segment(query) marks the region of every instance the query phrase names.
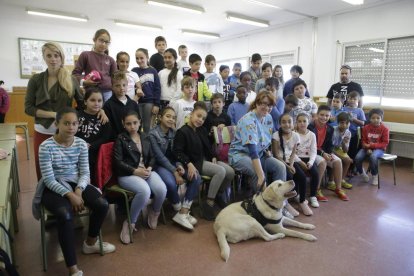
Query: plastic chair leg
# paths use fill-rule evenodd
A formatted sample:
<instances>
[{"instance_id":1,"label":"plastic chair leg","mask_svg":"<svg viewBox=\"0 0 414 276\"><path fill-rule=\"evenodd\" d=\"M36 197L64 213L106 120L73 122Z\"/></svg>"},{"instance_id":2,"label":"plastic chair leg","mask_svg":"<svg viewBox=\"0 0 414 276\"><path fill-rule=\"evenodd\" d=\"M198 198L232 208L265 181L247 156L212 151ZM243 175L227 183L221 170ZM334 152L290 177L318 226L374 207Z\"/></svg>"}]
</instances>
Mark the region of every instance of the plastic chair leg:
<instances>
[{"instance_id":1,"label":"plastic chair leg","mask_svg":"<svg viewBox=\"0 0 414 276\"><path fill-rule=\"evenodd\" d=\"M129 231L131 243L133 242L133 231L131 225L131 219L130 215L129 202L127 194L123 193L125 202L126 210L127 214L127 218L129 227Z\"/></svg>"}]
</instances>

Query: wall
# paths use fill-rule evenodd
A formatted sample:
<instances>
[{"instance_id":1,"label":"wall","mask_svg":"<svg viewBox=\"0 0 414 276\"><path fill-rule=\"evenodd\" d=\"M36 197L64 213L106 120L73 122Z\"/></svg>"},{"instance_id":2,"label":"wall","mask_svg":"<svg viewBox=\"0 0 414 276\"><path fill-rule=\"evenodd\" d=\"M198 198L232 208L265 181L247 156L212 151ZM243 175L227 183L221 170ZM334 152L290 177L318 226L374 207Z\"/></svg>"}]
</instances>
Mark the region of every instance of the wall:
<instances>
[{"instance_id":1,"label":"wall","mask_svg":"<svg viewBox=\"0 0 414 276\"><path fill-rule=\"evenodd\" d=\"M215 54L218 59L227 59L251 56L252 53L257 52L265 54L270 53L296 50L300 47L299 56L299 63L304 69L303 79L307 82L314 96L325 96L331 84L339 80L339 69L342 59L342 44L348 42L414 35L413 29L414 21L412 14L414 7L414 1L402 1L337 15L322 16L318 18L315 25L316 35L316 48L312 47L313 21L309 20L259 33L241 36L233 40L214 43L210 46L210 51ZM285 76L286 80L291 76Z\"/></svg>"},{"instance_id":2,"label":"wall","mask_svg":"<svg viewBox=\"0 0 414 276\"><path fill-rule=\"evenodd\" d=\"M115 57L117 52L121 51L126 51L131 55L130 68L136 66L134 55L136 49L140 47L149 49L150 55L155 52L153 41L158 34L115 26L112 22L103 20L96 22L88 22L86 23L30 16L26 14L24 7L19 8L3 4L0 4L1 15L0 20L1 48L0 53L0 79L5 81L7 90L11 90L12 86L26 86L29 79L20 79L20 71L18 45L18 37L62 41L88 43L93 44L92 38L96 30L100 28L105 28L110 32L112 42L109 49L111 57ZM204 44L171 39L165 34L169 46L177 49L180 44L185 43L188 47L190 53L195 52L199 53L204 56L208 46Z\"/></svg>"}]
</instances>

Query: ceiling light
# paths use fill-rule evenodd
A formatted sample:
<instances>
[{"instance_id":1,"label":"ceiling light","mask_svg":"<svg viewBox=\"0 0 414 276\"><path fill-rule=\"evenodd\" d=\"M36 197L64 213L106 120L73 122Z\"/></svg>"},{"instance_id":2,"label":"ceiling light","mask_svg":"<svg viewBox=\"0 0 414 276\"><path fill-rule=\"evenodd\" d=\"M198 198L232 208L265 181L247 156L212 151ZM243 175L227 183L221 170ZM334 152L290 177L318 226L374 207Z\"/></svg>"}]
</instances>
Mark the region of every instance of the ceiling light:
<instances>
[{"instance_id":1,"label":"ceiling light","mask_svg":"<svg viewBox=\"0 0 414 276\"><path fill-rule=\"evenodd\" d=\"M242 15L235 14L231 13L227 13L226 16L227 20L234 22L240 23L257 26L260 27L267 27L269 26L269 22L268 21L260 20Z\"/></svg>"},{"instance_id":2,"label":"ceiling light","mask_svg":"<svg viewBox=\"0 0 414 276\"><path fill-rule=\"evenodd\" d=\"M169 8L184 11L190 12L198 14L201 14L205 12L203 8L202 7L189 4L171 1L157 0L149 0L146 2L150 5Z\"/></svg>"},{"instance_id":3,"label":"ceiling light","mask_svg":"<svg viewBox=\"0 0 414 276\"><path fill-rule=\"evenodd\" d=\"M364 0L341 0L348 3L352 5L362 5L364 2Z\"/></svg>"},{"instance_id":4,"label":"ceiling light","mask_svg":"<svg viewBox=\"0 0 414 276\"><path fill-rule=\"evenodd\" d=\"M215 33L204 32L191 30L185 29L183 29L181 30L182 34L196 36L207 38L214 39L220 38L220 35Z\"/></svg>"},{"instance_id":5,"label":"ceiling light","mask_svg":"<svg viewBox=\"0 0 414 276\"><path fill-rule=\"evenodd\" d=\"M68 13L66 12L54 11L39 9L27 8L26 10L28 14L33 15L43 16L69 20L79 21L84 22L86 22L90 19L86 16L81 14Z\"/></svg>"},{"instance_id":6,"label":"ceiling light","mask_svg":"<svg viewBox=\"0 0 414 276\"><path fill-rule=\"evenodd\" d=\"M280 7L270 4L260 1L254 0L245 0L245 1L250 3L259 5L267 7L269 7L277 9L281 9Z\"/></svg>"},{"instance_id":7,"label":"ceiling light","mask_svg":"<svg viewBox=\"0 0 414 276\"><path fill-rule=\"evenodd\" d=\"M129 21L119 20L114 20L115 24L119 26L133 28L144 30L159 31L163 30L162 29L162 27L153 25L143 24Z\"/></svg>"}]
</instances>

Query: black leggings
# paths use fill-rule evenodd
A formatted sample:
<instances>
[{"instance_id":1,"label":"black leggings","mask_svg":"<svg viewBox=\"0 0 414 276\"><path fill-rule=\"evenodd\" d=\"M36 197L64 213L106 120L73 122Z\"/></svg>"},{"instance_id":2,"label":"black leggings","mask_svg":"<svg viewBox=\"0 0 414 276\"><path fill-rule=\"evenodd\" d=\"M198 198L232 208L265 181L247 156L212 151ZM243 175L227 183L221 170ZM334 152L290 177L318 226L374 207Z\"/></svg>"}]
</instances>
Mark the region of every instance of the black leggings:
<instances>
[{"instance_id":1,"label":"black leggings","mask_svg":"<svg viewBox=\"0 0 414 276\"><path fill-rule=\"evenodd\" d=\"M75 243L73 219L74 214L70 201L65 197L63 197L47 188L45 188L42 198L42 203L53 215L57 217L58 223L58 237L67 267L69 267L77 264L75 249ZM82 194L82 198L85 204L89 209L91 214L90 213L88 236L94 238L98 236L102 224L106 216L109 206L106 200L95 187L88 185ZM76 183L70 184L74 188L76 187Z\"/></svg>"},{"instance_id":2,"label":"black leggings","mask_svg":"<svg viewBox=\"0 0 414 276\"><path fill-rule=\"evenodd\" d=\"M287 176L287 180L291 180L293 179L295 183L295 190L298 191L299 195L300 203L304 202L306 198L306 175L305 173L299 164L299 163L295 162L294 165L296 172L294 175L291 174L287 168L286 167ZM311 175L310 196L315 196L316 194L316 190L318 182L318 173L316 165L314 164L311 169L310 172Z\"/></svg>"}]
</instances>

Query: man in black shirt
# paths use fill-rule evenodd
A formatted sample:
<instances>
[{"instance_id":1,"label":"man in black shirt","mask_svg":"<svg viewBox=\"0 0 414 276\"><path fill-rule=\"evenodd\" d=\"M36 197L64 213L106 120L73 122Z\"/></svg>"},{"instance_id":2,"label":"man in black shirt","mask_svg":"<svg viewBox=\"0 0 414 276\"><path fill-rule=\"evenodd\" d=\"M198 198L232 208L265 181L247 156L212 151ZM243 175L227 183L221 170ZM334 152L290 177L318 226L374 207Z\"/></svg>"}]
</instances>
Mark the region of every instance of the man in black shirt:
<instances>
[{"instance_id":1,"label":"man in black shirt","mask_svg":"<svg viewBox=\"0 0 414 276\"><path fill-rule=\"evenodd\" d=\"M361 85L355 82L351 81L350 80L352 68L348 65L342 65L340 71L340 82L333 84L329 90L327 95L328 101L327 103L330 107L333 98L335 94L340 93L342 93L344 97L345 101L344 100L344 105L346 105L347 97L348 94L353 91L357 91L360 95L360 99L358 103L358 108L362 108L363 103L362 99L364 95Z\"/></svg>"}]
</instances>

